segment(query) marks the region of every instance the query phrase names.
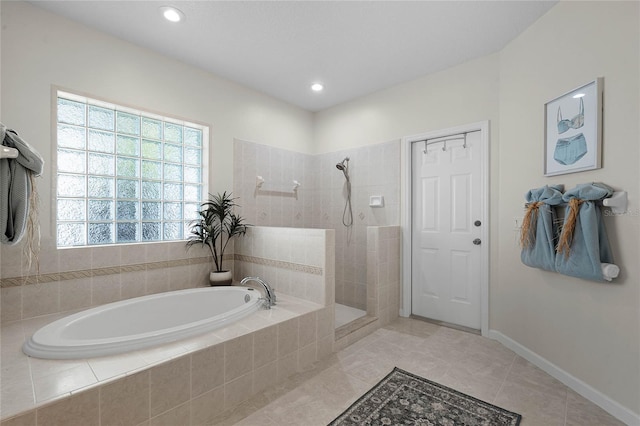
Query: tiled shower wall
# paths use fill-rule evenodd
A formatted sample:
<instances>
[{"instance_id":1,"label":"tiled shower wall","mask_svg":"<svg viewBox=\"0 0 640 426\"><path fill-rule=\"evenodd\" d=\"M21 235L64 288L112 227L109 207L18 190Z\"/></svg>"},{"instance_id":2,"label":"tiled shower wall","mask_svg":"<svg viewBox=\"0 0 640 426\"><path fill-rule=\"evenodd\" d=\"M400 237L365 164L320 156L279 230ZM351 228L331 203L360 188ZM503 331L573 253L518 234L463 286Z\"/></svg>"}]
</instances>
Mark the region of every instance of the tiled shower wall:
<instances>
[{"instance_id":1,"label":"tiled shower wall","mask_svg":"<svg viewBox=\"0 0 640 426\"><path fill-rule=\"evenodd\" d=\"M315 158L312 156L253 143L234 140L234 160L233 195L238 198L237 202L240 206L237 210L246 220L250 224L260 226L267 226L305 228L310 227L310 220L305 219L311 217L313 210L311 187L311 183L315 178ZM256 188L256 176L261 176L265 181L260 190ZM293 192L294 179L302 184L297 192Z\"/></svg>"},{"instance_id":2,"label":"tiled shower wall","mask_svg":"<svg viewBox=\"0 0 640 426\"><path fill-rule=\"evenodd\" d=\"M235 247L234 278L238 281L247 276L260 276L272 285L277 295L283 293L324 306L317 313L318 320L329 325L329 330L334 330L335 310L335 297L333 284L335 277L335 234L333 230L319 229L298 229L275 227L255 227L248 228L245 238L237 239ZM332 352L334 340L333 332L317 336L318 359Z\"/></svg>"},{"instance_id":3,"label":"tiled shower wall","mask_svg":"<svg viewBox=\"0 0 640 426\"><path fill-rule=\"evenodd\" d=\"M401 228L397 226L385 226L381 227L371 227L367 228L368 236L367 267L368 303L367 308L368 315L379 318L381 326L385 326L397 318L399 314L401 285L400 280L400 249Z\"/></svg>"},{"instance_id":4,"label":"tiled shower wall","mask_svg":"<svg viewBox=\"0 0 640 426\"><path fill-rule=\"evenodd\" d=\"M367 310L367 226L399 225L400 219L399 197L400 189L400 142L390 142L386 143L331 153L317 155L317 172L319 179L313 191L314 209L311 227L336 228L336 302ZM345 157L349 157L349 171L352 187L353 226L349 229L342 224L345 201L346 189L344 174L334 166ZM369 200L372 195L384 195L384 206L375 208L369 207Z\"/></svg>"},{"instance_id":5,"label":"tiled shower wall","mask_svg":"<svg viewBox=\"0 0 640 426\"><path fill-rule=\"evenodd\" d=\"M335 229L336 251L336 275L335 302L365 310L367 303L367 226L399 225L400 219L400 142L396 141L336 152L313 155L299 153L236 139L234 143L234 193L241 207L239 211L248 222L255 225ZM345 176L335 166L346 157L350 157L349 172L352 184L353 227L347 228L342 224L346 193ZM384 207L376 208L369 207L369 197L373 195L384 195ZM261 188L256 188L256 176L260 176L265 180ZM300 187L294 192L294 180L300 182Z\"/></svg>"},{"instance_id":6,"label":"tiled shower wall","mask_svg":"<svg viewBox=\"0 0 640 426\"><path fill-rule=\"evenodd\" d=\"M335 244L334 231L323 229L303 229L272 227L254 227L247 228L245 237L237 240L235 245L234 278L238 281L247 276L260 277L266 280L279 292L310 301L333 309L334 301L333 283L335 274Z\"/></svg>"},{"instance_id":7,"label":"tiled shower wall","mask_svg":"<svg viewBox=\"0 0 640 426\"><path fill-rule=\"evenodd\" d=\"M368 226L367 234L367 316L359 319L336 330L335 337L335 349L340 350L364 337L375 330L392 322L399 316L400 300L400 248L401 230L400 226Z\"/></svg>"}]
</instances>

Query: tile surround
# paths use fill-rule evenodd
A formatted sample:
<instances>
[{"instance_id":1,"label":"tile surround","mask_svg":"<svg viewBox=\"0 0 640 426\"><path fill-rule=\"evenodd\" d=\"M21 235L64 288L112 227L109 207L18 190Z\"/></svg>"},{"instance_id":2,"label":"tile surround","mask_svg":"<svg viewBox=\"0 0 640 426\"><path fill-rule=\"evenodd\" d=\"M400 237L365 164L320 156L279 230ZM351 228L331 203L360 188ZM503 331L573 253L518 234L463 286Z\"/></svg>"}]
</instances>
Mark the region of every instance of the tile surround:
<instances>
[{"instance_id":1,"label":"tile surround","mask_svg":"<svg viewBox=\"0 0 640 426\"><path fill-rule=\"evenodd\" d=\"M41 324L28 319L3 328L3 365L2 398L2 426L17 424L23 419L31 419L37 411L37 424L137 424L148 421L152 424L161 424L172 419L196 419L196 425L201 420L211 419L222 411L231 409L255 394L300 371L332 352L332 345L327 349L323 346L327 340L333 341L332 327L334 319L324 311L333 309L281 294L279 305L271 311L262 310L255 314L260 321L240 321L225 328L191 339L127 354L84 360L58 361L29 358L21 354L20 347L24 337ZM15 404L10 405L7 396L15 394L15 387L5 387L13 379L7 375L30 370L34 376L36 402L31 389L24 397L32 401L20 408ZM262 353L265 338L274 345L268 353ZM19 360L27 361L32 367L20 367ZM40 394L38 382L43 382L45 394ZM11 365L5 365L6 359L14 359Z\"/></svg>"},{"instance_id":2,"label":"tile surround","mask_svg":"<svg viewBox=\"0 0 640 426\"><path fill-rule=\"evenodd\" d=\"M205 257L128 265L120 267L109 267L18 277L8 277L0 279L1 322L7 322L36 317L56 313L76 310L134 297L177 289L202 286L208 283L209 260Z\"/></svg>"},{"instance_id":3,"label":"tile surround","mask_svg":"<svg viewBox=\"0 0 640 426\"><path fill-rule=\"evenodd\" d=\"M244 276L259 276L273 285L277 293L281 292L326 306L333 305L334 301L333 294L335 263L334 238L335 232L331 230L317 229L267 227L254 226L248 228L245 238L237 239L235 247L234 278L239 281Z\"/></svg>"},{"instance_id":4,"label":"tile surround","mask_svg":"<svg viewBox=\"0 0 640 426\"><path fill-rule=\"evenodd\" d=\"M193 258L178 260L155 262L132 264L112 267L89 269L75 270L64 272L45 274L39 274L17 277L0 278L0 288L45 284L60 281L86 279L91 277L111 275L141 271L147 271L172 267L192 265L201 263L210 264L210 258L206 257Z\"/></svg>"},{"instance_id":5,"label":"tile surround","mask_svg":"<svg viewBox=\"0 0 640 426\"><path fill-rule=\"evenodd\" d=\"M335 335L335 349L339 350L348 346L395 320L399 317L400 290L400 242L401 230L399 226L369 226L367 230L367 315L337 329Z\"/></svg>"},{"instance_id":6,"label":"tile surround","mask_svg":"<svg viewBox=\"0 0 640 426\"><path fill-rule=\"evenodd\" d=\"M149 371L142 372L133 374L111 384L106 385L100 390L101 396L99 404L100 406L100 422L105 425L128 424L136 425L141 423L147 419L149 415L150 397L150 388Z\"/></svg>"},{"instance_id":7,"label":"tile surround","mask_svg":"<svg viewBox=\"0 0 640 426\"><path fill-rule=\"evenodd\" d=\"M367 314L379 318L383 327L398 317L400 306L400 245L401 230L399 226L386 226L384 227L368 227L367 232L368 236L367 259Z\"/></svg>"},{"instance_id":8,"label":"tile surround","mask_svg":"<svg viewBox=\"0 0 640 426\"><path fill-rule=\"evenodd\" d=\"M285 380L331 353L334 347L333 328L333 306L337 289L333 284L341 276L342 281L352 283L363 280L366 285L353 288L354 297L366 298L370 276L366 273L369 254L366 222L386 222L389 217L364 215L364 217L358 217L350 245L341 248L347 236L331 230L315 229L289 230L255 227L259 234L248 244L240 244L230 261L234 261L236 277L250 275L268 276L280 293L293 295L326 306L311 316L307 315L295 320L297 341L283 339L274 349L276 355L260 359L253 352L250 360L244 358L241 365L223 366L230 379L212 388L209 384L195 390L191 377L190 399L167 408L167 402L149 390L150 413L159 415L149 420L151 424L161 424L177 413L188 412L191 419L207 419L212 415L204 410L212 404L212 395L223 395L227 405L241 403L247 398L236 391L248 385L257 393L274 379ZM193 286L192 280L184 280L185 273L201 277L199 284L206 284L209 260L206 256L184 254L183 243L166 245L158 244L122 249L95 247L77 257L70 253L60 254L55 262L49 252L45 257L41 274L13 275L4 267L7 254L2 251L3 269L0 279L2 290L2 321L6 322L105 303L128 297ZM247 208L274 209L261 220L266 223L273 214L285 215L284 211L293 211L293 217L280 220L286 226L293 226L318 223L325 225L330 221L309 214L319 207L314 200L299 193L299 198L265 203L248 203ZM376 304L377 312L389 311L367 327L349 334L348 342L352 343L392 320L393 292L382 292L385 300ZM159 361L151 353L146 358L132 357L127 363L137 371L146 363ZM387 269L376 270L377 283L386 286L395 283ZM154 382L149 376L149 387L160 388L165 376L169 382L182 374L159 374ZM108 376L110 368L96 363L92 368L98 383ZM321 187L320 178L310 177L316 196L328 196L329 190ZM327 198L327 216L340 210ZM321 161L335 168L334 153ZM237 339L257 325L246 323ZM324 250L319 250L308 242L324 241ZM360 205L368 208L368 196L360 198ZM226 336L221 331L220 338L236 337L238 332L231 332ZM137 286L123 285L135 276ZM339 190L339 182L335 182L335 176L327 174L332 179L332 185ZM191 374L197 355L190 355ZM185 348L171 356L185 357ZM337 264L349 258L348 268ZM377 194L383 190L381 185L371 189ZM295 206L299 200L304 209L296 211ZM301 163L311 165L307 159L300 158ZM84 265L91 265L89 269L80 269ZM273 327L277 335L280 326ZM178 371L185 372L184 364ZM79 270L68 270L71 266Z\"/></svg>"},{"instance_id":9,"label":"tile surround","mask_svg":"<svg viewBox=\"0 0 640 426\"><path fill-rule=\"evenodd\" d=\"M260 265L301 272L316 275L323 275L323 269L319 267L301 264L297 263L287 262L244 255L236 254L234 256L234 260L242 262L247 262Z\"/></svg>"},{"instance_id":10,"label":"tile surround","mask_svg":"<svg viewBox=\"0 0 640 426\"><path fill-rule=\"evenodd\" d=\"M167 291L184 289L208 284L209 257L196 257L192 258L152 262L46 274L1 278L0 283L2 306L2 321L12 321L95 306L124 299ZM238 261L277 269L321 276L323 275L323 267L244 255L225 255L226 262Z\"/></svg>"},{"instance_id":11,"label":"tile surround","mask_svg":"<svg viewBox=\"0 0 640 426\"><path fill-rule=\"evenodd\" d=\"M97 397L85 402L87 411L76 412L80 419L98 413L102 422L119 421L118 406L129 411L131 422L141 420L143 411L148 412L142 423L159 424L184 415L192 419L208 419L217 413L210 411L216 406L226 409L241 403L253 394L280 380L284 380L333 352L333 293L327 289L333 284L333 231L265 229L250 229L243 245L249 253L242 252L243 244L238 244L235 273L241 269L259 271L261 276L288 276L289 289L303 297L297 300L276 281L272 281L278 289L278 306L270 311L261 311L230 326L208 334L205 338L193 338L164 346L116 356L74 361L49 361L25 357L20 350L23 339L41 326L62 316L61 306L81 308L88 304L129 297L144 293L184 287L190 274L206 274L209 260L205 257L130 263L124 266L103 266L92 269L57 272L56 279L45 284L28 284L29 279L20 279L20 285L2 288L2 297L24 299L14 321L6 321L3 308L2 334L3 338L2 417L33 409L22 417L2 422L3 426L38 413L38 424L45 423L44 413L54 417L67 415L56 409L77 393L96 392ZM142 389L141 411L130 410L131 398L118 397ZM270 252L265 244L280 246L292 244L305 250ZM19 378L20 371L30 371L30 375ZM265 351L253 349L255 345L266 347ZM14 342L11 350L6 342ZM322 303L309 303L315 299Z\"/></svg>"},{"instance_id":12,"label":"tile surround","mask_svg":"<svg viewBox=\"0 0 640 426\"><path fill-rule=\"evenodd\" d=\"M398 224L400 220L399 194L400 190L400 142L396 141L336 152L313 155L308 155L250 142L234 140L234 194L239 197L241 206L239 210L248 222L263 226L327 229L335 229L335 302L365 310L367 303L367 275L366 271L367 243L367 226L381 226ZM334 165L347 156L351 159L349 165L352 187L354 226L348 231L342 224L344 201L344 176ZM257 174L265 179L265 189L270 182L275 186L287 184L295 179L302 183L296 194L280 191L256 191L255 183ZM370 195L384 195L386 205L382 208L369 208Z\"/></svg>"}]
</instances>

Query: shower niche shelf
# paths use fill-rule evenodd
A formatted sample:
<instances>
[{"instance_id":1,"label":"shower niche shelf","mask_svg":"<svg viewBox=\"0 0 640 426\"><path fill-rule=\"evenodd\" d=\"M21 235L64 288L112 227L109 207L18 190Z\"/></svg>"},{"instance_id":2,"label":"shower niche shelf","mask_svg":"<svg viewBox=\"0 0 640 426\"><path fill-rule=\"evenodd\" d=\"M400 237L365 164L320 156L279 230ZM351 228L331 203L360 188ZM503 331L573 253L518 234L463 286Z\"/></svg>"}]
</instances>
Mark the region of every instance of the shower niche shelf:
<instances>
[{"instance_id":1,"label":"shower niche shelf","mask_svg":"<svg viewBox=\"0 0 640 426\"><path fill-rule=\"evenodd\" d=\"M376 195L374 196L370 196L369 205L370 207L375 208L384 207L384 196L380 195Z\"/></svg>"}]
</instances>

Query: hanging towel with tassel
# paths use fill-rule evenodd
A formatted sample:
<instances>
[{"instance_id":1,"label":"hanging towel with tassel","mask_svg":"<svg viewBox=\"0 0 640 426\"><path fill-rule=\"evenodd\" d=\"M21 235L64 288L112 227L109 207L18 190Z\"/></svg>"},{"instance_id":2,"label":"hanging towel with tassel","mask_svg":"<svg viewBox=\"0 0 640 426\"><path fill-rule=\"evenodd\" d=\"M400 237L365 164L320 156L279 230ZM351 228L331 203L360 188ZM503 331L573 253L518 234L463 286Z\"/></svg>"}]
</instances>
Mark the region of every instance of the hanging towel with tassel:
<instances>
[{"instance_id":1,"label":"hanging towel with tassel","mask_svg":"<svg viewBox=\"0 0 640 426\"><path fill-rule=\"evenodd\" d=\"M521 262L528 266L551 271L555 271L555 251L558 234L557 220L554 206L563 203L562 193L564 185L553 185L530 190L525 196L527 202L525 215L522 225L520 238L521 248Z\"/></svg>"},{"instance_id":2,"label":"hanging towel with tassel","mask_svg":"<svg viewBox=\"0 0 640 426\"><path fill-rule=\"evenodd\" d=\"M0 158L0 242L6 244L13 245L18 243L24 234L29 217L30 199L33 194L33 177L41 175L44 163L42 158L37 151L17 135L15 131L5 128L7 127L0 122L0 138L2 145L16 149L20 152L16 159Z\"/></svg>"},{"instance_id":3,"label":"hanging towel with tassel","mask_svg":"<svg viewBox=\"0 0 640 426\"><path fill-rule=\"evenodd\" d=\"M594 281L606 281L603 271L602 263L614 264L613 259L600 207L594 202L609 197L613 194L613 189L602 183L579 184L564 194L563 200L569 204L566 209L564 223L557 248L556 263L557 272L567 275Z\"/></svg>"}]
</instances>

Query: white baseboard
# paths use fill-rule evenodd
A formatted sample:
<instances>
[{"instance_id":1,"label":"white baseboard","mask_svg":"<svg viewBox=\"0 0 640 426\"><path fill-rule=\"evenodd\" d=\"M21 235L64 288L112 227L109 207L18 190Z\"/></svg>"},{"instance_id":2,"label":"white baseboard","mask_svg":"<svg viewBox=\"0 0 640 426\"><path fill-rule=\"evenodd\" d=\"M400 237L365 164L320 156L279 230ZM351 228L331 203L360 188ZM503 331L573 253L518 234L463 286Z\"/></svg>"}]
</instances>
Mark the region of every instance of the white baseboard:
<instances>
[{"instance_id":1,"label":"white baseboard","mask_svg":"<svg viewBox=\"0 0 640 426\"><path fill-rule=\"evenodd\" d=\"M496 330L490 330L487 337L497 340L505 346L524 358L564 384L582 396L600 407L619 420L630 426L636 426L640 425L640 414L634 412L608 397L589 385L560 368L516 341Z\"/></svg>"}]
</instances>

